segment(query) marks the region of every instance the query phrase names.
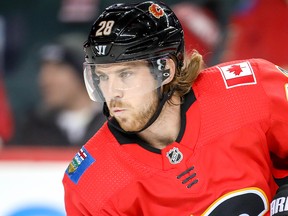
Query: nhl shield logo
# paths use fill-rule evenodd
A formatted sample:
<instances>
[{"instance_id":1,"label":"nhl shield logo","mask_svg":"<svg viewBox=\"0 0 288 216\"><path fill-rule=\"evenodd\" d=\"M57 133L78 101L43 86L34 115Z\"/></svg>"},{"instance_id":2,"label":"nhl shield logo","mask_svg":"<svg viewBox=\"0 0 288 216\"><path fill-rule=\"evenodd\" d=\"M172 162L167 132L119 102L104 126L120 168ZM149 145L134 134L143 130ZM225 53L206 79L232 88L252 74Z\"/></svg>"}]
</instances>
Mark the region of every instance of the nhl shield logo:
<instances>
[{"instance_id":1,"label":"nhl shield logo","mask_svg":"<svg viewBox=\"0 0 288 216\"><path fill-rule=\"evenodd\" d=\"M183 155L177 147L172 148L174 149L168 150L170 151L166 153L166 156L169 160L171 164L177 164L181 162L183 158Z\"/></svg>"}]
</instances>

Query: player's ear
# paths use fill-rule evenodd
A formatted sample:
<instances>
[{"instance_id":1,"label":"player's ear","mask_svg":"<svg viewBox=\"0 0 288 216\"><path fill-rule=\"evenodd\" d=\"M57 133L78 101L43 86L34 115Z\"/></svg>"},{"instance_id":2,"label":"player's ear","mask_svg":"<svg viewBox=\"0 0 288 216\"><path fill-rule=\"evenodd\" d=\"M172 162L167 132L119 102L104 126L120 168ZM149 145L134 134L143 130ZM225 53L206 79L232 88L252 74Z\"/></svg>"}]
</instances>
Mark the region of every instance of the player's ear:
<instances>
[{"instance_id":1,"label":"player's ear","mask_svg":"<svg viewBox=\"0 0 288 216\"><path fill-rule=\"evenodd\" d=\"M166 60L166 64L165 68L167 71L168 69L170 74L168 78L163 81L163 85L166 84L170 83L173 79L175 75L176 71L176 68L175 63L171 58L167 58Z\"/></svg>"}]
</instances>

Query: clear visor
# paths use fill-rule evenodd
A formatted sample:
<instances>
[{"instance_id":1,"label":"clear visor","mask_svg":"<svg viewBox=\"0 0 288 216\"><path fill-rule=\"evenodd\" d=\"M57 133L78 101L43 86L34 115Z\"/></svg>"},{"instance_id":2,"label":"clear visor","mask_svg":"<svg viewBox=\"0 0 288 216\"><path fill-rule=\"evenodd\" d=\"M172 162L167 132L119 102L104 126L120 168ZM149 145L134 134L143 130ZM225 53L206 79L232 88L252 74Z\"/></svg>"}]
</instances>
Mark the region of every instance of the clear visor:
<instances>
[{"instance_id":1,"label":"clear visor","mask_svg":"<svg viewBox=\"0 0 288 216\"><path fill-rule=\"evenodd\" d=\"M86 87L89 95L92 100L98 102L108 102L115 99L128 100L132 98L135 98L153 91L161 86L163 82L169 75L169 70L165 70L166 59L159 59L154 62L143 61L133 61L121 63L103 64L98 64L84 63L84 78Z\"/></svg>"}]
</instances>

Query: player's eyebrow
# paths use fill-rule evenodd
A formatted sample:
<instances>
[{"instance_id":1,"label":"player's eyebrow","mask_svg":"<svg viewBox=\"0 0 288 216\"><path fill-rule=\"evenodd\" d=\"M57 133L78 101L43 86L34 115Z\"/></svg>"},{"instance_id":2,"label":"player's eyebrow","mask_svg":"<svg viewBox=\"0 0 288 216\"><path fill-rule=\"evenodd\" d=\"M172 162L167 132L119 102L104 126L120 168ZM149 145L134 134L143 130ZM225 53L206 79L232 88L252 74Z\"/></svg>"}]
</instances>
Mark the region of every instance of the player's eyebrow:
<instances>
[{"instance_id":1,"label":"player's eyebrow","mask_svg":"<svg viewBox=\"0 0 288 216\"><path fill-rule=\"evenodd\" d=\"M120 73L126 70L130 70L134 68L134 67L138 65L140 66L147 65L147 62L142 60L143 61L126 62L128 63L121 63L121 67L120 69L113 71L113 73ZM120 64L108 64L106 65L102 65L99 67L98 65L96 68L96 73L102 73L104 74L108 72L109 74L109 68L112 67L110 68L120 65Z\"/></svg>"},{"instance_id":2,"label":"player's eyebrow","mask_svg":"<svg viewBox=\"0 0 288 216\"><path fill-rule=\"evenodd\" d=\"M100 68L96 69L96 73L99 74L115 73L119 73L129 70L133 69L133 67L131 66L127 66L125 67L111 71L112 70L108 70L98 69Z\"/></svg>"}]
</instances>

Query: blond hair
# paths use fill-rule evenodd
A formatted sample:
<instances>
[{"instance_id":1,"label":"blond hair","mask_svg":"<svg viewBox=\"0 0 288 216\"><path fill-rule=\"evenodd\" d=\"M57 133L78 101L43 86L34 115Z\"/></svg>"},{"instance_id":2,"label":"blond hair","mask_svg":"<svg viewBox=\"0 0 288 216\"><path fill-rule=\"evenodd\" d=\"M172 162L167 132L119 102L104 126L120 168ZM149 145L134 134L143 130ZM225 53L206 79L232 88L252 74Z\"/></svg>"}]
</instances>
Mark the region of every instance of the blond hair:
<instances>
[{"instance_id":1,"label":"blond hair","mask_svg":"<svg viewBox=\"0 0 288 216\"><path fill-rule=\"evenodd\" d=\"M170 89L174 89L174 93L181 98L190 91L193 83L194 83L200 72L204 67L204 64L202 56L198 51L194 50L193 50L192 54L188 55L185 56L186 61L184 62L184 66L179 70L177 67L175 75L172 81L164 87L164 92L170 91L168 90Z\"/></svg>"}]
</instances>

